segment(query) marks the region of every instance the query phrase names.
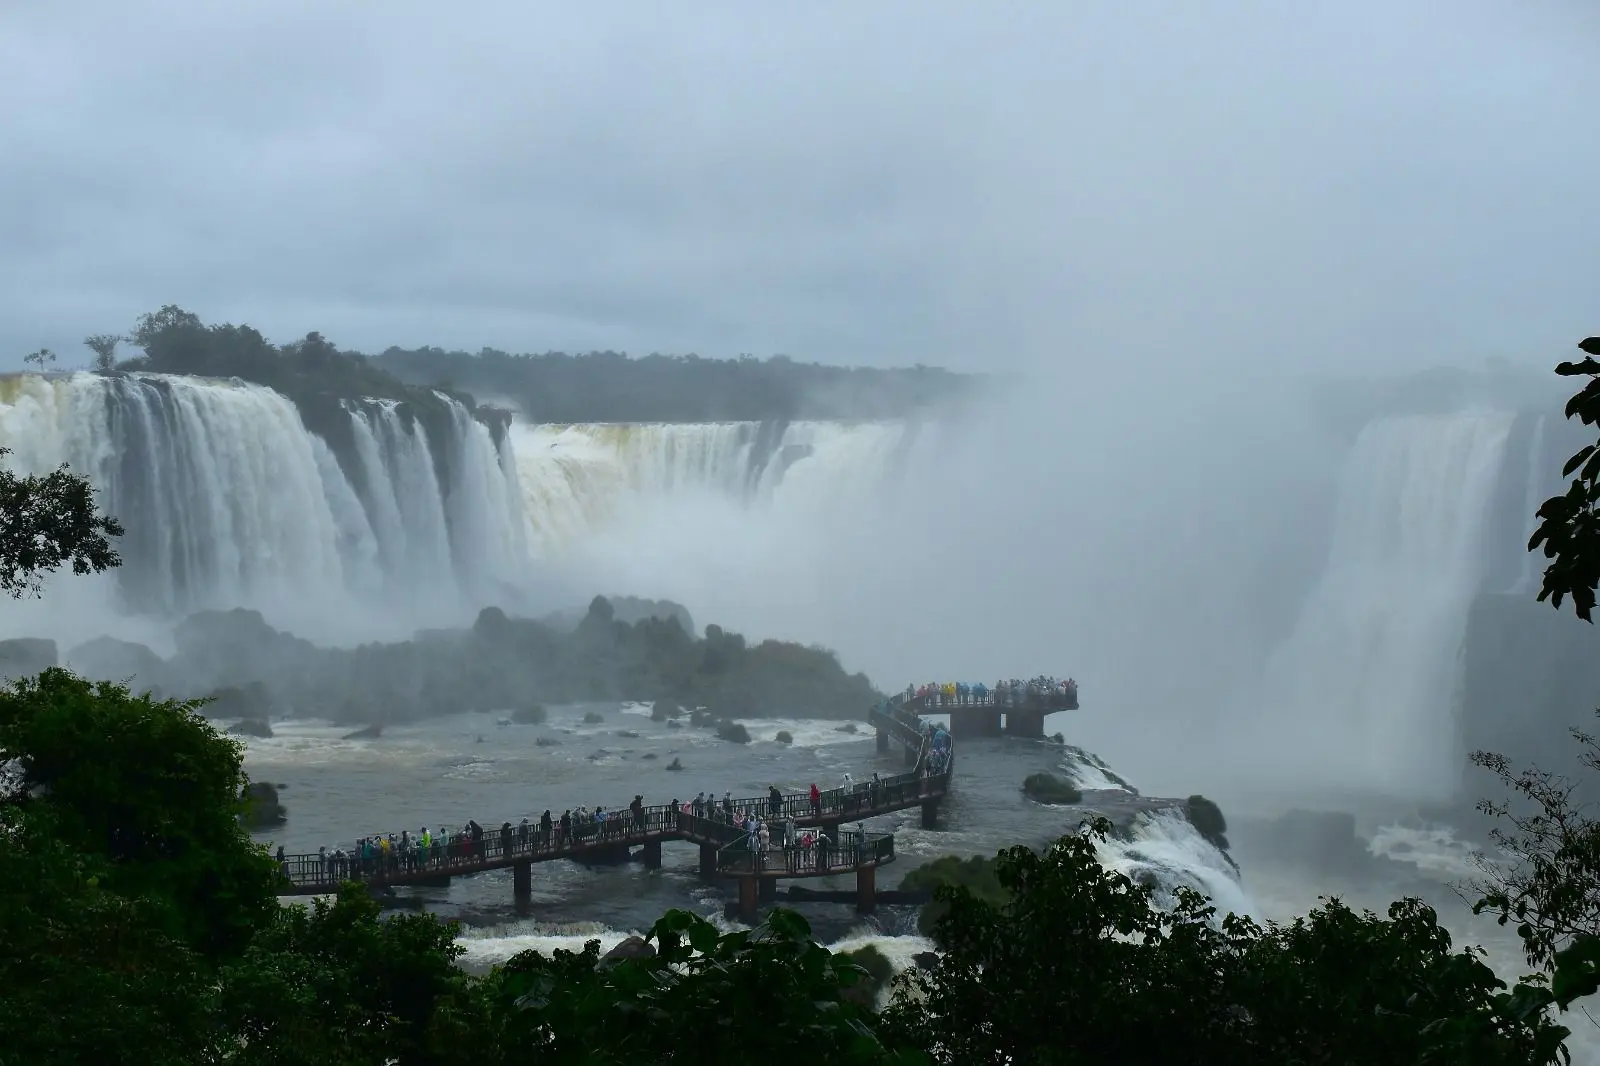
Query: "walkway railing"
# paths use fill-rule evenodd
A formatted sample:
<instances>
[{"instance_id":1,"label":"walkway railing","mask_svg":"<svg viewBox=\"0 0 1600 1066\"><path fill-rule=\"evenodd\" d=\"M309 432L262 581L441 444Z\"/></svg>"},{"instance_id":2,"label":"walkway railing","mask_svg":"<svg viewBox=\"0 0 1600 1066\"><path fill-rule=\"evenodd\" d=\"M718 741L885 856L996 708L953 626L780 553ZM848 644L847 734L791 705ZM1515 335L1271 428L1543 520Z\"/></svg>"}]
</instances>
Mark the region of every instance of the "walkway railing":
<instances>
[{"instance_id":1,"label":"walkway railing","mask_svg":"<svg viewBox=\"0 0 1600 1066\"><path fill-rule=\"evenodd\" d=\"M894 861L895 855L893 834L850 834L843 843L817 843L810 847L794 845L751 849L748 837L725 845L718 853L717 869L720 874L734 876L824 876L836 873L847 873L869 866L881 865Z\"/></svg>"},{"instance_id":2,"label":"walkway railing","mask_svg":"<svg viewBox=\"0 0 1600 1066\"><path fill-rule=\"evenodd\" d=\"M852 820L900 810L943 796L949 788L949 766L944 773L923 777L918 770L821 792L815 805L806 793L788 793L775 806L768 796L716 801L709 816L699 816L668 805L644 806L638 813L623 807L601 824L573 825L565 833L557 822L547 834L538 824L485 829L478 839L457 833L424 849L414 838L404 852L382 850L371 856L307 854L285 855L279 867L292 889L327 892L348 879L375 885L399 884L505 867L526 859L535 861L604 853L619 847L672 839L724 846L745 836L743 831L729 823L728 812L753 812L763 819L788 818L804 825Z\"/></svg>"}]
</instances>

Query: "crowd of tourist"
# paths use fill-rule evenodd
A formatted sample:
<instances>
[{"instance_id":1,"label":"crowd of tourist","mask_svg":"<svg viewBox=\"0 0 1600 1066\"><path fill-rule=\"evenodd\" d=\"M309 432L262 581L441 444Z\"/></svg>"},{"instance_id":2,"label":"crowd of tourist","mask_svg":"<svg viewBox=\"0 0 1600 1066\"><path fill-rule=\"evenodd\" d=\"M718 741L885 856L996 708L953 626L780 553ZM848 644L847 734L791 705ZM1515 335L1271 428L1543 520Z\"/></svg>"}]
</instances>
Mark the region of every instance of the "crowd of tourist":
<instances>
[{"instance_id":1,"label":"crowd of tourist","mask_svg":"<svg viewBox=\"0 0 1600 1066\"><path fill-rule=\"evenodd\" d=\"M282 847L277 849L277 859L291 878L329 883L352 877L375 877L387 873L413 873L531 852L547 852L590 843L621 842L632 836L675 829L695 830L692 819L715 823L719 828L698 827L708 836L744 843L751 851L794 853L788 860L792 868L825 868L829 851L863 839L860 831L801 828L796 819L807 816L819 818L825 813L862 814L880 807L887 786L876 772L869 781L855 782L847 772L840 787L824 792L813 782L806 792L786 793L773 784L763 802L752 800L735 801L728 790L719 798L707 790L684 802L675 798L665 807L646 807L638 794L626 809L578 806L555 816L548 808L534 821L524 817L517 826L506 820L496 830L471 821L458 828L440 827L362 837L351 850L319 848L315 857L297 857L298 868L292 869ZM945 736L942 759L948 759L948 732ZM928 751L935 751L934 736L930 734ZM742 830L742 838L727 829Z\"/></svg>"},{"instance_id":2,"label":"crowd of tourist","mask_svg":"<svg viewBox=\"0 0 1600 1066\"><path fill-rule=\"evenodd\" d=\"M735 801L731 792L700 791L693 799L647 808L640 794L625 808L576 806L556 815L548 808L538 818L487 828L472 820L458 828L445 826L362 837L351 849L321 847L315 856L295 856L295 869L280 846L276 856L287 874L298 881L334 882L345 878L449 868L458 864L532 852L557 851L587 843L621 842L632 836L677 829L695 830L690 820L712 821L720 828L704 834L738 843L757 853L782 852L792 869L825 868L829 851L865 842L863 830L802 828L796 820L803 817L821 818L825 811L847 816L869 812L884 804L884 788L908 788L907 782L884 782L876 772L869 781L857 782L846 772L841 785L824 793L815 782L804 792L786 793L773 784L764 800ZM941 724L923 722L911 708L912 702L941 686L924 686L893 697L874 708L923 734L915 778L944 773L953 752L950 732ZM948 686L953 698L971 697L974 686ZM994 691L979 685L984 699ZM742 839L726 829L742 831Z\"/></svg>"},{"instance_id":3,"label":"crowd of tourist","mask_svg":"<svg viewBox=\"0 0 1600 1066\"><path fill-rule=\"evenodd\" d=\"M930 683L919 686L909 685L902 695L904 702L928 708L980 705L1021 707L1034 706L1053 707L1077 703L1077 682L1073 679L1060 680L1051 677L1042 676L1029 680L1000 680L993 687L980 683L954 682Z\"/></svg>"}]
</instances>

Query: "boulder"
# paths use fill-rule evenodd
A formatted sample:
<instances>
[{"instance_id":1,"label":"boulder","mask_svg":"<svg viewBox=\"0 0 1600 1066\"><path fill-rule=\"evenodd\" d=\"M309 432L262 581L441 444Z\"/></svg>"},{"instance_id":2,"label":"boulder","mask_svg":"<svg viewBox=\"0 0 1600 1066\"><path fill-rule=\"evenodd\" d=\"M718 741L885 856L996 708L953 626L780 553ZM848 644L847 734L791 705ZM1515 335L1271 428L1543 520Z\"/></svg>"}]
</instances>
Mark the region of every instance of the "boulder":
<instances>
[{"instance_id":1,"label":"boulder","mask_svg":"<svg viewBox=\"0 0 1600 1066\"><path fill-rule=\"evenodd\" d=\"M939 955L934 952L917 952L912 957L913 963L920 969L924 971L933 971L939 964Z\"/></svg>"},{"instance_id":2,"label":"boulder","mask_svg":"<svg viewBox=\"0 0 1600 1066\"><path fill-rule=\"evenodd\" d=\"M278 825L287 821L287 813L280 801L277 788L273 784L266 782L251 782L245 788L243 798L245 806L240 819L251 828L258 828Z\"/></svg>"},{"instance_id":3,"label":"boulder","mask_svg":"<svg viewBox=\"0 0 1600 1066\"><path fill-rule=\"evenodd\" d=\"M600 960L600 966L607 966L626 960L655 958L656 952L654 947L642 938L637 936L629 936L603 955Z\"/></svg>"},{"instance_id":4,"label":"boulder","mask_svg":"<svg viewBox=\"0 0 1600 1066\"><path fill-rule=\"evenodd\" d=\"M143 691L160 687L165 661L153 650L142 644L102 636L78 645L67 653L66 660L71 669L89 679L122 682L136 681L135 691Z\"/></svg>"},{"instance_id":5,"label":"boulder","mask_svg":"<svg viewBox=\"0 0 1600 1066\"><path fill-rule=\"evenodd\" d=\"M58 652L56 642L48 639L32 638L18 638L0 641L0 679L13 679L35 676L44 670L58 665Z\"/></svg>"},{"instance_id":6,"label":"boulder","mask_svg":"<svg viewBox=\"0 0 1600 1066\"><path fill-rule=\"evenodd\" d=\"M230 686L217 689L206 696L209 701L200 711L208 717L217 718L234 718L264 722L269 721L274 709L270 694L262 682L251 682L242 686Z\"/></svg>"},{"instance_id":7,"label":"boulder","mask_svg":"<svg viewBox=\"0 0 1600 1066\"><path fill-rule=\"evenodd\" d=\"M228 733L232 735L262 738L270 738L274 735L267 721L254 719L246 719L240 721L228 729Z\"/></svg>"}]
</instances>

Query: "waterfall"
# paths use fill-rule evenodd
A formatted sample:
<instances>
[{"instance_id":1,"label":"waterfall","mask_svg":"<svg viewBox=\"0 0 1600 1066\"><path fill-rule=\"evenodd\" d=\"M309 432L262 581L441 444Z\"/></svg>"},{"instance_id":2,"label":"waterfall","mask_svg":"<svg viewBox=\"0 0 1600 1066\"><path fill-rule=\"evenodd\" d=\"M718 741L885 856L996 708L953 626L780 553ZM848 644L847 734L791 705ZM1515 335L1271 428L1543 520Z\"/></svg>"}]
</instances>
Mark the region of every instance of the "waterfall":
<instances>
[{"instance_id":1,"label":"waterfall","mask_svg":"<svg viewBox=\"0 0 1600 1066\"><path fill-rule=\"evenodd\" d=\"M518 580L525 566L528 546L516 460L508 444L496 445L488 429L462 405L440 394L451 414L453 467L458 473L448 492L447 504L457 569L474 589L488 589Z\"/></svg>"},{"instance_id":2,"label":"waterfall","mask_svg":"<svg viewBox=\"0 0 1600 1066\"><path fill-rule=\"evenodd\" d=\"M209 607L331 604L330 595L352 602L409 604L422 589L480 593L486 583L514 581L526 566L526 546L514 458L463 405L443 397L449 421L432 442L421 421L393 401L346 402L350 425L347 455L308 429L294 403L271 389L241 382L150 374L79 374L0 377L0 445L11 449L10 467L24 473L43 473L65 462L96 485L102 510L119 518L127 531L117 546L125 561L114 577L124 607L137 614L172 615Z\"/></svg>"},{"instance_id":3,"label":"waterfall","mask_svg":"<svg viewBox=\"0 0 1600 1066\"><path fill-rule=\"evenodd\" d=\"M1463 762L1454 716L1467 611L1481 584L1484 528L1513 418L1510 414L1473 412L1385 419L1366 426L1347 458L1338 498L1332 547L1321 577L1288 638L1272 657L1260 695L1261 720L1242 742L1247 750L1270 752L1272 765L1262 771L1285 785L1445 798L1454 790Z\"/></svg>"},{"instance_id":4,"label":"waterfall","mask_svg":"<svg viewBox=\"0 0 1600 1066\"><path fill-rule=\"evenodd\" d=\"M907 423L799 422L775 423L515 425L511 435L523 503L532 537L542 554L559 554L596 532L612 528L672 498L706 498L747 508L783 509L804 517L886 490L917 436Z\"/></svg>"},{"instance_id":5,"label":"waterfall","mask_svg":"<svg viewBox=\"0 0 1600 1066\"><path fill-rule=\"evenodd\" d=\"M1551 480L1551 473L1547 466L1547 416L1541 415L1535 421L1529 448L1523 514L1527 524L1527 532L1521 545L1523 549L1520 573L1510 592L1517 595L1529 595L1535 593L1542 582L1543 566L1543 554L1526 551L1526 540L1532 536L1538 525L1537 511L1549 494L1545 491Z\"/></svg>"},{"instance_id":6,"label":"waterfall","mask_svg":"<svg viewBox=\"0 0 1600 1066\"><path fill-rule=\"evenodd\" d=\"M363 500L370 515L387 574L408 575L413 579L433 579L451 573L453 565L444 502L436 474L433 451L425 433L391 401L368 401L345 404L352 417L355 445L364 486Z\"/></svg>"}]
</instances>

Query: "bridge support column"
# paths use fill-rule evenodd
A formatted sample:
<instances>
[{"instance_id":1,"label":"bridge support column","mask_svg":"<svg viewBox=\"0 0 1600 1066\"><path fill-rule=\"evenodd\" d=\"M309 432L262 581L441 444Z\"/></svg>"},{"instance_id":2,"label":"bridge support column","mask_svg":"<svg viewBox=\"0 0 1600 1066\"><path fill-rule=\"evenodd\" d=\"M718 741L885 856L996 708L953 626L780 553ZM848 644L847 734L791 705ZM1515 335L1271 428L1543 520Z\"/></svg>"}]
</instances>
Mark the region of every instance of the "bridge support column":
<instances>
[{"instance_id":1,"label":"bridge support column","mask_svg":"<svg viewBox=\"0 0 1600 1066\"><path fill-rule=\"evenodd\" d=\"M887 732L880 728L876 733L877 751L880 754L886 754L889 749L889 736Z\"/></svg>"},{"instance_id":2,"label":"bridge support column","mask_svg":"<svg viewBox=\"0 0 1600 1066\"><path fill-rule=\"evenodd\" d=\"M856 871L857 890L856 910L862 914L872 914L875 910L875 867L862 867Z\"/></svg>"},{"instance_id":3,"label":"bridge support column","mask_svg":"<svg viewBox=\"0 0 1600 1066\"><path fill-rule=\"evenodd\" d=\"M1042 739L1044 735L1044 725L1045 711L1036 709L1024 709L1022 710L1011 710L1006 713L1004 732L1009 735L1037 739Z\"/></svg>"},{"instance_id":4,"label":"bridge support column","mask_svg":"<svg viewBox=\"0 0 1600 1066\"><path fill-rule=\"evenodd\" d=\"M715 876L717 861L717 848L710 844L700 844L699 872L702 877L709 878Z\"/></svg>"},{"instance_id":5,"label":"bridge support column","mask_svg":"<svg viewBox=\"0 0 1600 1066\"><path fill-rule=\"evenodd\" d=\"M644 863L647 869L659 869L662 861L660 841L648 841L643 845L642 852Z\"/></svg>"},{"instance_id":6,"label":"bridge support column","mask_svg":"<svg viewBox=\"0 0 1600 1066\"><path fill-rule=\"evenodd\" d=\"M739 888L738 915L741 921L751 925L757 924L759 918L758 895L758 878L751 876L738 878Z\"/></svg>"},{"instance_id":7,"label":"bridge support column","mask_svg":"<svg viewBox=\"0 0 1600 1066\"><path fill-rule=\"evenodd\" d=\"M513 867L514 883L514 896L517 903L524 904L531 900L532 888L531 879L532 865L531 860L522 860L514 863Z\"/></svg>"},{"instance_id":8,"label":"bridge support column","mask_svg":"<svg viewBox=\"0 0 1600 1066\"><path fill-rule=\"evenodd\" d=\"M950 731L952 738L958 740L966 738L1000 736L1002 732L1002 711L998 708L983 706L953 708L950 715Z\"/></svg>"},{"instance_id":9,"label":"bridge support column","mask_svg":"<svg viewBox=\"0 0 1600 1066\"><path fill-rule=\"evenodd\" d=\"M904 747L904 765L911 766L916 764L918 752L916 750L909 747Z\"/></svg>"},{"instance_id":10,"label":"bridge support column","mask_svg":"<svg viewBox=\"0 0 1600 1066\"><path fill-rule=\"evenodd\" d=\"M758 878L758 900L766 904L777 900L778 890L778 884L776 878Z\"/></svg>"},{"instance_id":11,"label":"bridge support column","mask_svg":"<svg viewBox=\"0 0 1600 1066\"><path fill-rule=\"evenodd\" d=\"M926 830L938 829L937 820L939 805L939 800L927 800L921 806L921 827Z\"/></svg>"}]
</instances>

